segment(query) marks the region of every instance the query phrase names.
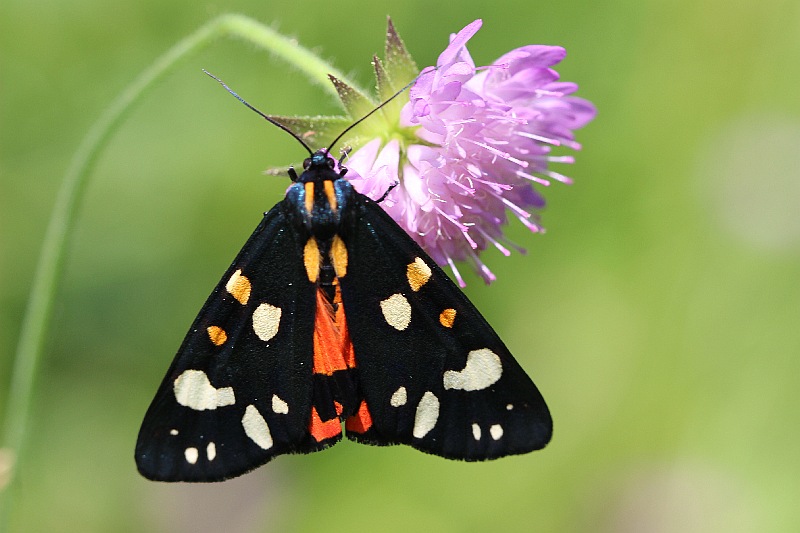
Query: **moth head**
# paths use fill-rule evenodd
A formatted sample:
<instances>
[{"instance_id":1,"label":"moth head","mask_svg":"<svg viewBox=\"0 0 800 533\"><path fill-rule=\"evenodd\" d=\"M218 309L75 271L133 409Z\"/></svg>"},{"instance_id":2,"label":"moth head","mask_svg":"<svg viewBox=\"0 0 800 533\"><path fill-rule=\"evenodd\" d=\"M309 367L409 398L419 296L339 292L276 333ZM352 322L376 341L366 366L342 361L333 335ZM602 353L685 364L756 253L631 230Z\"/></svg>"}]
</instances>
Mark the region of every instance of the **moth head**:
<instances>
[{"instance_id":1,"label":"moth head","mask_svg":"<svg viewBox=\"0 0 800 533\"><path fill-rule=\"evenodd\" d=\"M311 168L326 168L332 170L335 168L335 162L326 149L321 149L311 155L311 157L307 158L303 161L303 169L307 170Z\"/></svg>"}]
</instances>

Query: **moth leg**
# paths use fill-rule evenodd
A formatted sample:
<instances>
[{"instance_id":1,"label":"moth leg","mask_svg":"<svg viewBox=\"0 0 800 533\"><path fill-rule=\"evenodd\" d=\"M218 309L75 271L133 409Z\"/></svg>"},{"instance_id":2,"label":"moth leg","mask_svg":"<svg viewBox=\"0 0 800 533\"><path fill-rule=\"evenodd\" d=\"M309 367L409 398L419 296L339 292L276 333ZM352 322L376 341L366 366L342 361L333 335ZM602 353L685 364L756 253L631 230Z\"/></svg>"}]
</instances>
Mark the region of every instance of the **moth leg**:
<instances>
[{"instance_id":1,"label":"moth leg","mask_svg":"<svg viewBox=\"0 0 800 533\"><path fill-rule=\"evenodd\" d=\"M379 203L383 202L392 190L399 185L399 181L394 181L388 188L380 198L374 202Z\"/></svg>"}]
</instances>

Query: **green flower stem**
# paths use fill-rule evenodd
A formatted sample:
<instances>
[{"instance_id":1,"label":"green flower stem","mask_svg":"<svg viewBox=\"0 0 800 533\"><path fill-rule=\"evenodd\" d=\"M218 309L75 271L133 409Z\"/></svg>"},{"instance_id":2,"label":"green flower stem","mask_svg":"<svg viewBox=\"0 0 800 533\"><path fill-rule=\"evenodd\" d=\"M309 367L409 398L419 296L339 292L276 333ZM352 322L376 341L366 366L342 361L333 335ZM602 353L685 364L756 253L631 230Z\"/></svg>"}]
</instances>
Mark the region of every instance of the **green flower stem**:
<instances>
[{"instance_id":1,"label":"green flower stem","mask_svg":"<svg viewBox=\"0 0 800 533\"><path fill-rule=\"evenodd\" d=\"M105 111L92 127L75 153L61 184L45 236L35 273L13 366L5 417L2 448L13 457L9 482L5 488L0 487L0 532L10 528L11 494L14 488L15 472L23 457L27 420L29 415L36 372L63 267L66 243L74 228L76 216L90 173L102 151L137 103L153 89L157 82L190 56L220 37L237 37L265 49L295 67L336 96L336 90L328 80L329 73L342 80L347 77L292 40L250 18L235 14L227 14L214 19L175 45L138 76Z\"/></svg>"}]
</instances>

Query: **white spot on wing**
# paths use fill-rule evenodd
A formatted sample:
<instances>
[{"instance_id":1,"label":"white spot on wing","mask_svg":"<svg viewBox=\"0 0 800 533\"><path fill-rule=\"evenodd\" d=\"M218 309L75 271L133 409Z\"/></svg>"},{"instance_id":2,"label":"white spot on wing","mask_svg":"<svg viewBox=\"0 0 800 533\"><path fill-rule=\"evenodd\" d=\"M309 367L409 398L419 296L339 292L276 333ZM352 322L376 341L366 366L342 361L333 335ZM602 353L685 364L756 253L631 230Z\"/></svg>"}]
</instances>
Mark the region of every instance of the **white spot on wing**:
<instances>
[{"instance_id":1,"label":"white spot on wing","mask_svg":"<svg viewBox=\"0 0 800 533\"><path fill-rule=\"evenodd\" d=\"M170 435L175 436L179 434L178 430L176 429L171 429L170 431Z\"/></svg>"},{"instance_id":2,"label":"white spot on wing","mask_svg":"<svg viewBox=\"0 0 800 533\"><path fill-rule=\"evenodd\" d=\"M405 330L409 325L411 318L411 307L408 301L402 294L397 293L380 302L381 309L387 323L394 328L400 331Z\"/></svg>"},{"instance_id":3,"label":"white spot on wing","mask_svg":"<svg viewBox=\"0 0 800 533\"><path fill-rule=\"evenodd\" d=\"M197 448L191 447L186 448L184 453L186 461L191 464L196 464L198 459L199 455Z\"/></svg>"},{"instance_id":4,"label":"white spot on wing","mask_svg":"<svg viewBox=\"0 0 800 533\"><path fill-rule=\"evenodd\" d=\"M252 318L254 331L259 338L263 341L268 341L274 337L278 331L281 317L281 309L267 303L263 303L254 310Z\"/></svg>"},{"instance_id":5,"label":"white spot on wing","mask_svg":"<svg viewBox=\"0 0 800 533\"><path fill-rule=\"evenodd\" d=\"M490 434L493 440L498 440L502 437L503 433L503 429L501 425L497 424L490 426Z\"/></svg>"},{"instance_id":6,"label":"white spot on wing","mask_svg":"<svg viewBox=\"0 0 800 533\"><path fill-rule=\"evenodd\" d=\"M399 407L405 405L407 401L407 392L405 387L401 386L394 392L390 399L390 405L394 407Z\"/></svg>"},{"instance_id":7,"label":"white spot on wing","mask_svg":"<svg viewBox=\"0 0 800 533\"><path fill-rule=\"evenodd\" d=\"M215 459L216 455L216 447L214 442L210 442L207 446L206 451L207 457L209 461L213 461Z\"/></svg>"},{"instance_id":8,"label":"white spot on wing","mask_svg":"<svg viewBox=\"0 0 800 533\"><path fill-rule=\"evenodd\" d=\"M444 389L454 389L470 391L475 391L485 389L498 381L502 374L502 366L500 358L493 352L487 348L470 351L464 369L460 371L450 370L446 371L443 376Z\"/></svg>"},{"instance_id":9,"label":"white spot on wing","mask_svg":"<svg viewBox=\"0 0 800 533\"><path fill-rule=\"evenodd\" d=\"M274 394L272 398L272 410L277 414L288 414L289 410L288 404L276 395Z\"/></svg>"},{"instance_id":10,"label":"white spot on wing","mask_svg":"<svg viewBox=\"0 0 800 533\"><path fill-rule=\"evenodd\" d=\"M266 421L254 405L248 405L242 420L242 425L247 436L256 444L263 449L267 450L273 446L273 440L269 428Z\"/></svg>"},{"instance_id":11,"label":"white spot on wing","mask_svg":"<svg viewBox=\"0 0 800 533\"><path fill-rule=\"evenodd\" d=\"M205 372L198 370L186 370L175 380L173 388L176 400L179 404L195 410L212 410L220 407L235 404L235 397L232 387L216 388L211 384Z\"/></svg>"},{"instance_id":12,"label":"white spot on wing","mask_svg":"<svg viewBox=\"0 0 800 533\"><path fill-rule=\"evenodd\" d=\"M439 413L439 399L431 392L429 391L424 394L417 407L413 432L414 437L420 439L422 438L433 429L438 419Z\"/></svg>"},{"instance_id":13,"label":"white spot on wing","mask_svg":"<svg viewBox=\"0 0 800 533\"><path fill-rule=\"evenodd\" d=\"M481 430L480 426L476 423L472 423L472 430L473 436L476 441L480 440L481 436Z\"/></svg>"},{"instance_id":14,"label":"white spot on wing","mask_svg":"<svg viewBox=\"0 0 800 533\"><path fill-rule=\"evenodd\" d=\"M512 410L514 406L512 405L514 404L507 404L506 407L506 409L510 411L511 410Z\"/></svg>"}]
</instances>

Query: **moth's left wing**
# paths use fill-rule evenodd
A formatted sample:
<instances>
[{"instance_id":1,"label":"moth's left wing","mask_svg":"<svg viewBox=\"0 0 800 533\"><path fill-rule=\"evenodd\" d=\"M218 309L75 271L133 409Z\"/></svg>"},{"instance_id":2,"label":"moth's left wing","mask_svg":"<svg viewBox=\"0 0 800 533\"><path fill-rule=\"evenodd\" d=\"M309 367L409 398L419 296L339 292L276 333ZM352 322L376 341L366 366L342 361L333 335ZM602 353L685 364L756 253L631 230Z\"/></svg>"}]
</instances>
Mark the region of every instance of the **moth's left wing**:
<instances>
[{"instance_id":1,"label":"moth's left wing","mask_svg":"<svg viewBox=\"0 0 800 533\"><path fill-rule=\"evenodd\" d=\"M207 300L189 331L146 414L139 433L135 455L139 471L149 479L167 481L217 481L237 476L265 463L278 454L313 451L323 447L310 438L308 427L311 412L313 337L315 308L315 286L309 282L302 263L303 241L278 204L264 218Z\"/></svg>"},{"instance_id":2,"label":"moth's left wing","mask_svg":"<svg viewBox=\"0 0 800 533\"><path fill-rule=\"evenodd\" d=\"M353 344L361 389L371 417L371 427L364 433L347 431L348 438L371 444L405 443L426 452L449 458L473 461L524 453L544 447L551 438L552 421L547 407L539 391L482 315L435 263L376 203L359 194L353 223L345 238L348 255L347 273L340 281L348 327Z\"/></svg>"}]
</instances>

